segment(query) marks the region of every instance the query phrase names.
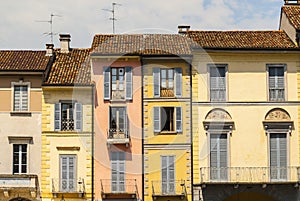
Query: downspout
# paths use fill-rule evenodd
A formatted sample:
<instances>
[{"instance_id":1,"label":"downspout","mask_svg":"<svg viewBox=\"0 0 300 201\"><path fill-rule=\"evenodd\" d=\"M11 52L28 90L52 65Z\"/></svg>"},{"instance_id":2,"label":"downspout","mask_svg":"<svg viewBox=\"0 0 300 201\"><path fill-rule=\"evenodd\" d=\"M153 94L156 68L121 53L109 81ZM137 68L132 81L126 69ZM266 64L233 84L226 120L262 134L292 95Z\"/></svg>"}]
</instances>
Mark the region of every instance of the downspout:
<instances>
[{"instance_id":1,"label":"downspout","mask_svg":"<svg viewBox=\"0 0 300 201\"><path fill-rule=\"evenodd\" d=\"M144 175L145 175L144 172L144 105L143 107L144 99L144 92L143 94L144 86L144 68L143 55L140 56L141 62L141 71L142 75L141 86L141 90L142 98L141 96L142 105L141 103L142 111L142 123L141 121L142 125L142 200L144 200L144 180L145 182Z\"/></svg>"},{"instance_id":2,"label":"downspout","mask_svg":"<svg viewBox=\"0 0 300 201\"><path fill-rule=\"evenodd\" d=\"M192 201L194 200L194 195L193 182L194 184L193 174L194 170L193 172L193 123L192 119L193 115L192 116L193 110L193 106L192 95L193 97L192 88L193 90L192 83L192 64L191 64L193 59L192 58L189 64L190 82L190 133L190 140L191 160L191 187Z\"/></svg>"},{"instance_id":3,"label":"downspout","mask_svg":"<svg viewBox=\"0 0 300 201\"><path fill-rule=\"evenodd\" d=\"M95 90L94 92L95 88L94 82L92 85L92 92L91 90L92 94L92 144L91 149L92 159L91 163L92 168L92 172L91 176L92 176L91 181L92 189L91 188L92 199L90 200L94 201L94 132L95 134L94 129L94 108L95 102L94 104L95 98Z\"/></svg>"}]
</instances>

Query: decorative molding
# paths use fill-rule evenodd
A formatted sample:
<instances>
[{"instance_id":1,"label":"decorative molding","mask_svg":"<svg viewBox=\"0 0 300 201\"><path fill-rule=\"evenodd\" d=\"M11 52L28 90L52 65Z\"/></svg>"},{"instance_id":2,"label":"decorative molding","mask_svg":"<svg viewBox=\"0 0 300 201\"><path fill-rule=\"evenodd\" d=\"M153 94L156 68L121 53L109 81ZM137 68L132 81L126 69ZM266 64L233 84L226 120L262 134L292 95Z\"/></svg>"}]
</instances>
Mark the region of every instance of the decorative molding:
<instances>
[{"instance_id":1,"label":"decorative molding","mask_svg":"<svg viewBox=\"0 0 300 201\"><path fill-rule=\"evenodd\" d=\"M23 144L21 143L29 144L33 144L33 137L31 136L8 136L9 144Z\"/></svg>"},{"instance_id":2,"label":"decorative molding","mask_svg":"<svg viewBox=\"0 0 300 201\"><path fill-rule=\"evenodd\" d=\"M59 146L61 147L56 147L58 151L79 151L80 149L80 147L74 146L71 147L67 146Z\"/></svg>"},{"instance_id":3,"label":"decorative molding","mask_svg":"<svg viewBox=\"0 0 300 201\"><path fill-rule=\"evenodd\" d=\"M232 120L231 116L224 110L222 109L214 109L210 111L207 115L205 119L208 120L216 121L217 120L227 120L231 121Z\"/></svg>"},{"instance_id":4,"label":"decorative molding","mask_svg":"<svg viewBox=\"0 0 300 201\"><path fill-rule=\"evenodd\" d=\"M265 118L266 121L290 121L291 119L289 115L285 110L279 108L275 108L277 109L274 109L269 112L268 113Z\"/></svg>"}]
</instances>

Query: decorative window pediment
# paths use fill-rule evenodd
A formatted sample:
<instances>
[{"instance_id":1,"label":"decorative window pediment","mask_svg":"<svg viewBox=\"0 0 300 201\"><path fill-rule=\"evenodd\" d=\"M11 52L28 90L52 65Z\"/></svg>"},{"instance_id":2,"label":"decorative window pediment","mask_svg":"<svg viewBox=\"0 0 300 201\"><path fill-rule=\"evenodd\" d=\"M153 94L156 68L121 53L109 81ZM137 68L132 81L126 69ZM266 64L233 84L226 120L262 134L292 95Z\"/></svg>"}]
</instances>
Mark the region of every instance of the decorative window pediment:
<instances>
[{"instance_id":1,"label":"decorative window pediment","mask_svg":"<svg viewBox=\"0 0 300 201\"><path fill-rule=\"evenodd\" d=\"M289 114L284 110L280 108L276 108L271 110L270 110L265 117L265 119L263 122L264 127L267 132L267 133L274 132L286 132L291 133L291 131L293 127L293 121L291 121L291 118Z\"/></svg>"},{"instance_id":2,"label":"decorative window pediment","mask_svg":"<svg viewBox=\"0 0 300 201\"><path fill-rule=\"evenodd\" d=\"M203 123L205 130L212 130L229 131L231 132L234 126L234 122L233 122L231 117L229 113L222 109L217 108L219 109L214 109L209 112L206 117L204 122Z\"/></svg>"}]
</instances>

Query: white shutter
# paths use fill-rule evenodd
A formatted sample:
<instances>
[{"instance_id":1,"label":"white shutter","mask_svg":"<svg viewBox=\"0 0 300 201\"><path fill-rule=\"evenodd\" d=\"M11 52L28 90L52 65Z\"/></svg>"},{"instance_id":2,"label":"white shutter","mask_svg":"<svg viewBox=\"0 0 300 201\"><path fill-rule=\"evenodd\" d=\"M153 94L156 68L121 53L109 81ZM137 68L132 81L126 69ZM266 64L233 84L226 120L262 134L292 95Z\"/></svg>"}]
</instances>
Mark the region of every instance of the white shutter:
<instances>
[{"instance_id":1,"label":"white shutter","mask_svg":"<svg viewBox=\"0 0 300 201\"><path fill-rule=\"evenodd\" d=\"M125 72L126 72L125 77L126 75L126 100L132 100L132 89L133 91L132 79L133 75L132 77L132 67L126 67Z\"/></svg>"},{"instance_id":2,"label":"white shutter","mask_svg":"<svg viewBox=\"0 0 300 201\"><path fill-rule=\"evenodd\" d=\"M210 178L213 180L227 180L227 135L225 134L211 134L210 137L210 170L211 168L210 174Z\"/></svg>"},{"instance_id":3,"label":"white shutter","mask_svg":"<svg viewBox=\"0 0 300 201\"><path fill-rule=\"evenodd\" d=\"M21 86L14 86L14 111L20 111L21 109Z\"/></svg>"},{"instance_id":4,"label":"white shutter","mask_svg":"<svg viewBox=\"0 0 300 201\"><path fill-rule=\"evenodd\" d=\"M287 177L287 145L286 134L280 133L271 133L270 136L270 153L271 179L278 180L285 180Z\"/></svg>"},{"instance_id":5,"label":"white shutter","mask_svg":"<svg viewBox=\"0 0 300 201\"><path fill-rule=\"evenodd\" d=\"M83 122L82 119L83 121L82 117L83 119L82 110L82 104L80 103L75 103L75 130L78 131L82 131L82 124Z\"/></svg>"},{"instance_id":6,"label":"white shutter","mask_svg":"<svg viewBox=\"0 0 300 201\"><path fill-rule=\"evenodd\" d=\"M57 103L55 104L54 119L54 130L56 131L60 131L61 129L61 103Z\"/></svg>"},{"instance_id":7,"label":"white shutter","mask_svg":"<svg viewBox=\"0 0 300 201\"><path fill-rule=\"evenodd\" d=\"M181 133L182 131L182 108L180 107L176 107L176 132Z\"/></svg>"},{"instance_id":8,"label":"white shutter","mask_svg":"<svg viewBox=\"0 0 300 201\"><path fill-rule=\"evenodd\" d=\"M161 182L162 194L174 194L175 192L175 156L161 156L161 178L162 178Z\"/></svg>"},{"instance_id":9,"label":"white shutter","mask_svg":"<svg viewBox=\"0 0 300 201\"><path fill-rule=\"evenodd\" d=\"M28 86L21 86L21 98L20 96L21 100L21 111L28 111Z\"/></svg>"},{"instance_id":10,"label":"white shutter","mask_svg":"<svg viewBox=\"0 0 300 201\"><path fill-rule=\"evenodd\" d=\"M176 97L181 97L182 95L182 69L180 68L175 68L175 81L176 85L175 92Z\"/></svg>"},{"instance_id":11,"label":"white shutter","mask_svg":"<svg viewBox=\"0 0 300 201\"><path fill-rule=\"evenodd\" d=\"M154 127L154 132L156 132L156 133L161 131L161 124L160 119L161 119L160 115L161 117L160 107L153 107L153 119L154 123L153 121Z\"/></svg>"},{"instance_id":12,"label":"white shutter","mask_svg":"<svg viewBox=\"0 0 300 201\"><path fill-rule=\"evenodd\" d=\"M110 100L110 69L109 67L105 67L103 72L104 80L104 100Z\"/></svg>"},{"instance_id":13,"label":"white shutter","mask_svg":"<svg viewBox=\"0 0 300 201\"><path fill-rule=\"evenodd\" d=\"M125 153L123 152L111 152L111 178L112 192L125 192L126 188L125 190Z\"/></svg>"},{"instance_id":14,"label":"white shutter","mask_svg":"<svg viewBox=\"0 0 300 201\"><path fill-rule=\"evenodd\" d=\"M60 191L65 192L75 192L76 190L76 164L77 164L75 155L61 155L60 158Z\"/></svg>"},{"instance_id":15,"label":"white shutter","mask_svg":"<svg viewBox=\"0 0 300 201\"><path fill-rule=\"evenodd\" d=\"M160 68L153 68L153 92L154 92L153 96L156 97L160 97Z\"/></svg>"}]
</instances>

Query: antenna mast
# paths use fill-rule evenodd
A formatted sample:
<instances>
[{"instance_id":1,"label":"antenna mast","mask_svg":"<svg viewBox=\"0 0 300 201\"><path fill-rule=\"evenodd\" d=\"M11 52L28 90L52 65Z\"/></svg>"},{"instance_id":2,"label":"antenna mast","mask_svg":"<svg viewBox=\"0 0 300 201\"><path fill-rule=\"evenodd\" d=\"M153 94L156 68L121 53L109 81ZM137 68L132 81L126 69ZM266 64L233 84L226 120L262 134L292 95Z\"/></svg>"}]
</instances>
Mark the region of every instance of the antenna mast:
<instances>
[{"instance_id":1,"label":"antenna mast","mask_svg":"<svg viewBox=\"0 0 300 201\"><path fill-rule=\"evenodd\" d=\"M108 19L111 20L112 20L112 24L113 34L115 34L115 22L117 19L115 17L115 6L120 6L122 5L114 2L112 4L112 9L103 9L101 10L107 11L112 13L112 17Z\"/></svg>"},{"instance_id":2,"label":"antenna mast","mask_svg":"<svg viewBox=\"0 0 300 201\"><path fill-rule=\"evenodd\" d=\"M63 16L53 14L52 12L50 15L50 20L46 21L36 21L39 22L46 22L50 24L50 32L46 32L43 34L50 35L51 43L52 45L53 43L53 34L54 36L53 29L53 17L61 17Z\"/></svg>"}]
</instances>

